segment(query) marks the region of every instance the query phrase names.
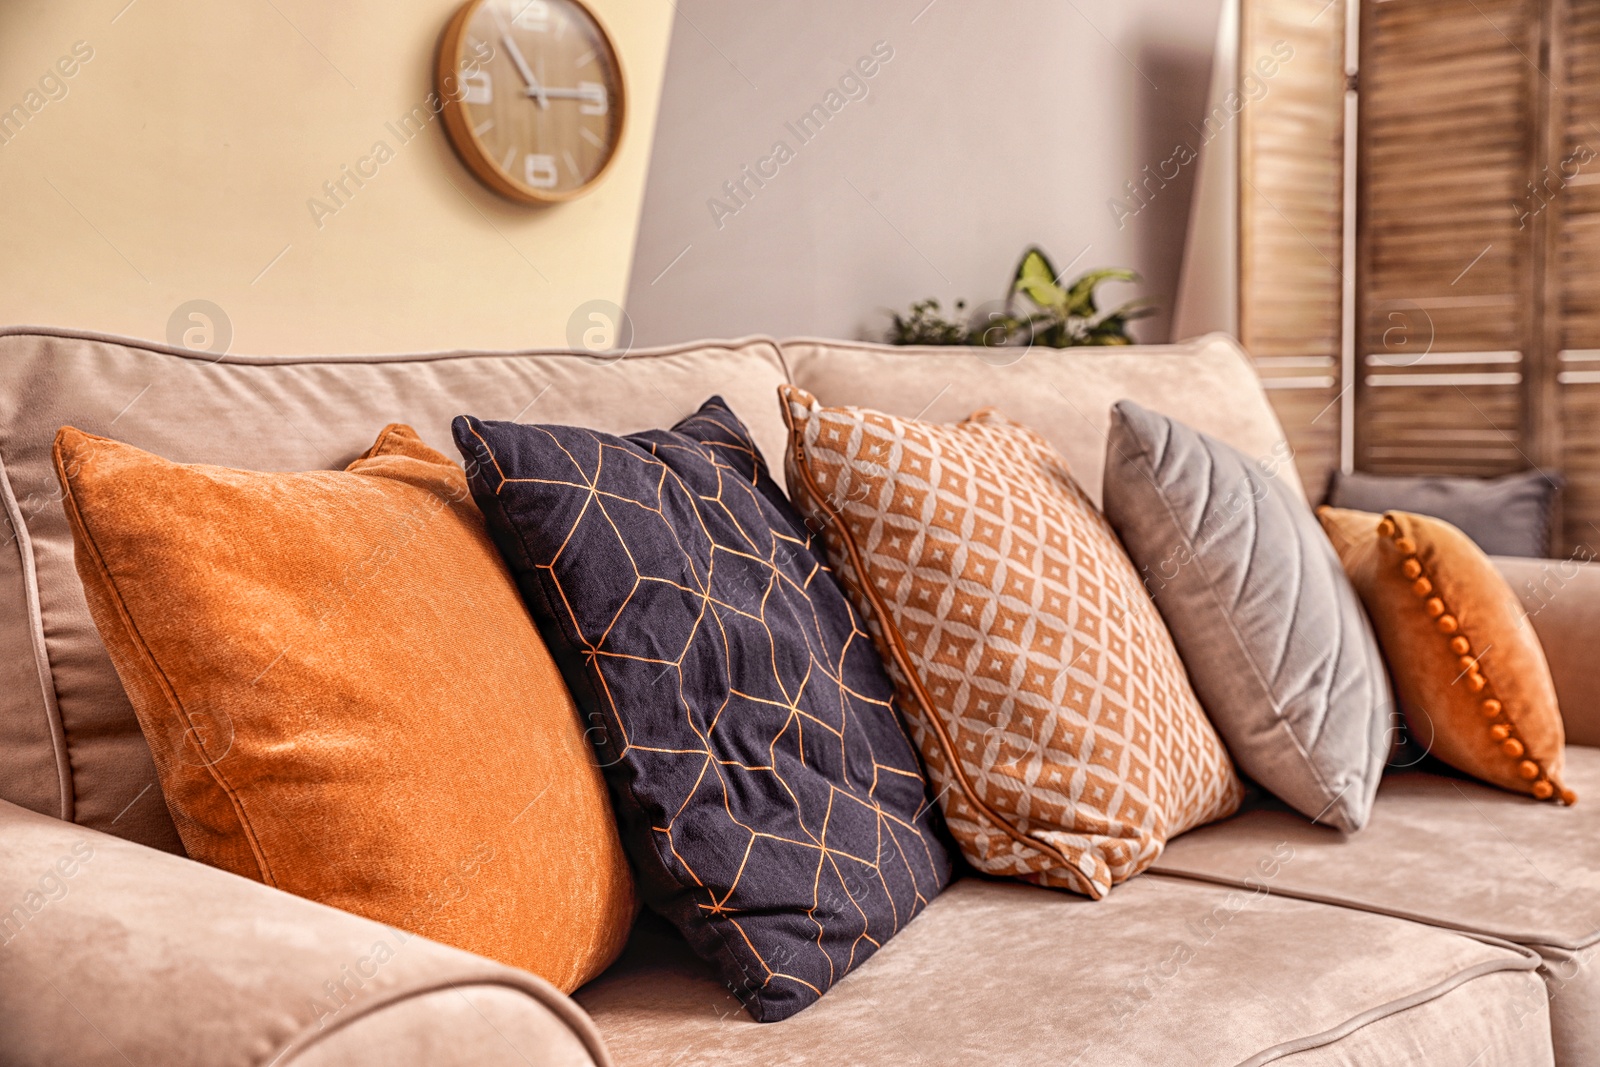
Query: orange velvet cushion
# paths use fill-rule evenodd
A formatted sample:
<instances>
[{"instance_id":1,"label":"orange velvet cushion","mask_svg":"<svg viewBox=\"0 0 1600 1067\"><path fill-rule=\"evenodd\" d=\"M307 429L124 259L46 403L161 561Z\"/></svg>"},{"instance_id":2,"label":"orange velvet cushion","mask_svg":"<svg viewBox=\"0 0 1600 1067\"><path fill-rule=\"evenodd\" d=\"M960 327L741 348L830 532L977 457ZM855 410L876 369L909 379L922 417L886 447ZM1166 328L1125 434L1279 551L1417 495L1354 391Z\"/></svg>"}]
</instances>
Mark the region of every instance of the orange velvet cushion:
<instances>
[{"instance_id":1,"label":"orange velvet cushion","mask_svg":"<svg viewBox=\"0 0 1600 1067\"><path fill-rule=\"evenodd\" d=\"M1395 682L1410 738L1435 756L1463 772L1509 790L1572 803L1576 797L1562 785L1564 730L1551 676L1541 646L1516 595L1485 554L1457 528L1441 520L1395 510L1382 515L1323 506L1317 512L1370 616Z\"/></svg>"},{"instance_id":2,"label":"orange velvet cushion","mask_svg":"<svg viewBox=\"0 0 1600 1067\"><path fill-rule=\"evenodd\" d=\"M1222 742L1200 708L1166 627L1110 526L1071 477L1059 455L1040 436L985 409L957 426L919 422L859 409L824 407L803 390L783 387L785 412L790 424L789 485L796 505L825 539L831 561L855 598L896 684L899 700L955 838L974 867L1100 898L1154 861L1168 838L1236 810L1243 790Z\"/></svg>"},{"instance_id":3,"label":"orange velvet cushion","mask_svg":"<svg viewBox=\"0 0 1600 1067\"><path fill-rule=\"evenodd\" d=\"M191 857L240 875L530 970L569 991L601 971L622 948L635 912L634 890L600 774L569 695L484 527L460 469L403 426L392 426L345 471L265 473L172 463L127 445L63 427L54 449L88 604L154 754L166 801Z\"/></svg>"}]
</instances>

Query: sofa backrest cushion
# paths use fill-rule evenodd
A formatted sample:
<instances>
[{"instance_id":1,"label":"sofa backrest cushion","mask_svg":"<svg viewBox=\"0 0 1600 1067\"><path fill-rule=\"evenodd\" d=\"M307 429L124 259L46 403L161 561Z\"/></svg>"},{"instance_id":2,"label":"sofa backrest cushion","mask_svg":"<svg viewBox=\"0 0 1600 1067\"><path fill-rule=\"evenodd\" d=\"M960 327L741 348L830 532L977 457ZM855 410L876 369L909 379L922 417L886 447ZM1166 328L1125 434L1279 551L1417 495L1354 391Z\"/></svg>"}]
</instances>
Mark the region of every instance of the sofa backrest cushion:
<instances>
[{"instance_id":1,"label":"sofa backrest cushion","mask_svg":"<svg viewBox=\"0 0 1600 1067\"><path fill-rule=\"evenodd\" d=\"M271 471L340 470L368 448L381 429L392 421L410 423L430 446L453 455L450 421L464 411L512 420L576 423L619 433L672 424L695 411L708 395L719 392L746 423L763 451L779 456L786 440L775 391L788 378L778 346L763 340L636 351L612 361L567 352L453 353L371 357L222 358L146 343L65 332L16 329L0 332L0 507L7 519L0 531L0 799L170 851L182 848L158 787L151 754L92 620L74 566L72 540L50 456L54 436L67 423L177 461Z\"/></svg>"},{"instance_id":2,"label":"sofa backrest cushion","mask_svg":"<svg viewBox=\"0 0 1600 1067\"><path fill-rule=\"evenodd\" d=\"M906 346L811 340L782 342L795 383L825 406L858 406L900 416L939 422L956 422L985 405L1038 432L1064 456L1075 479L1099 506L1111 405L1128 398L1236 447L1253 460L1271 460L1295 494L1304 497L1282 430L1247 355L1230 336L1214 334L1172 345L1029 350Z\"/></svg>"}]
</instances>

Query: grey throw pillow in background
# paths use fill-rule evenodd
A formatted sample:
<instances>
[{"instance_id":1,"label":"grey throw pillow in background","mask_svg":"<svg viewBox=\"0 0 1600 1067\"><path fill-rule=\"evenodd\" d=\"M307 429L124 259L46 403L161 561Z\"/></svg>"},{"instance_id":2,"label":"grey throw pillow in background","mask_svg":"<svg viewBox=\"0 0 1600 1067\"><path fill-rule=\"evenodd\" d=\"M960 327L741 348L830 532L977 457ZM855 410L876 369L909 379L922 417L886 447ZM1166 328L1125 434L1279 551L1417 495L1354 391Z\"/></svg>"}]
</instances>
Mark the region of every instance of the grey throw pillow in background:
<instances>
[{"instance_id":1,"label":"grey throw pillow in background","mask_svg":"<svg viewBox=\"0 0 1600 1067\"><path fill-rule=\"evenodd\" d=\"M1378 475L1362 473L1333 473L1325 502L1329 506L1381 514L1390 510L1401 510L1441 519L1457 527L1489 555L1528 557L1543 557L1549 554L1553 510L1564 480L1560 475L1531 470L1492 478L1449 476Z\"/></svg>"},{"instance_id":2,"label":"grey throw pillow in background","mask_svg":"<svg viewBox=\"0 0 1600 1067\"><path fill-rule=\"evenodd\" d=\"M1280 479L1232 447L1125 399L1113 407L1104 485L1104 511L1139 571L1169 629L1202 705L1242 771L1306 817L1347 832L1365 825L1388 752L1393 703L1382 657L1360 601L1310 508Z\"/></svg>"}]
</instances>

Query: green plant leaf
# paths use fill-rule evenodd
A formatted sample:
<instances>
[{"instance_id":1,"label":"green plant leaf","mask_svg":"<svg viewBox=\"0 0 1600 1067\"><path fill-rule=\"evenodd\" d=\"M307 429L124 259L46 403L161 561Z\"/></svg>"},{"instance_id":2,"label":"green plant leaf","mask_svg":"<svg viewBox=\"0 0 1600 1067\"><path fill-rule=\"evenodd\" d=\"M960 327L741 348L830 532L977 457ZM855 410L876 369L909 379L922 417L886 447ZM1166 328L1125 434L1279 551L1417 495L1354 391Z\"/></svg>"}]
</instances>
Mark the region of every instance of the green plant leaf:
<instances>
[{"instance_id":1,"label":"green plant leaf","mask_svg":"<svg viewBox=\"0 0 1600 1067\"><path fill-rule=\"evenodd\" d=\"M1066 303L1073 313L1087 316L1095 314L1096 309L1094 292L1102 282L1111 281L1133 282L1139 280L1138 274L1133 270L1124 268L1105 268L1087 272L1075 280L1066 292Z\"/></svg>"},{"instance_id":2,"label":"green plant leaf","mask_svg":"<svg viewBox=\"0 0 1600 1067\"><path fill-rule=\"evenodd\" d=\"M1042 308L1057 308L1065 303L1067 294L1057 282L1055 269L1043 251L1036 246L1031 246L1025 252L1019 263L1013 279L1012 291L1021 293Z\"/></svg>"}]
</instances>

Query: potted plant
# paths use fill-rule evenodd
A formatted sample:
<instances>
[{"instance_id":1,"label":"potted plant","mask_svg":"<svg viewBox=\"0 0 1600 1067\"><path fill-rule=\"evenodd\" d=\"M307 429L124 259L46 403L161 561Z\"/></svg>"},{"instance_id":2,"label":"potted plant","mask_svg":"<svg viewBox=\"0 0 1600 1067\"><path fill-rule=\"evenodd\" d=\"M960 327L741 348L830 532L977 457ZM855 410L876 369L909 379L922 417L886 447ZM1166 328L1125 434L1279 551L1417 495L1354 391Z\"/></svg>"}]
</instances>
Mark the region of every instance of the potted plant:
<instances>
[{"instance_id":1,"label":"potted plant","mask_svg":"<svg viewBox=\"0 0 1600 1067\"><path fill-rule=\"evenodd\" d=\"M1130 322L1153 314L1156 310L1147 299L1138 298L1106 311L1100 311L1095 291L1106 281L1136 282L1140 276L1126 268L1104 268L1086 272L1065 286L1044 251L1034 245L1025 251L1012 277L1005 300L999 309L975 316L977 322L945 317L938 300L931 298L912 304L906 315L894 314L888 342L901 345L976 345L991 347L1040 345L1053 347L1129 345L1135 342L1127 330ZM955 302L957 315L965 308L964 300Z\"/></svg>"}]
</instances>

